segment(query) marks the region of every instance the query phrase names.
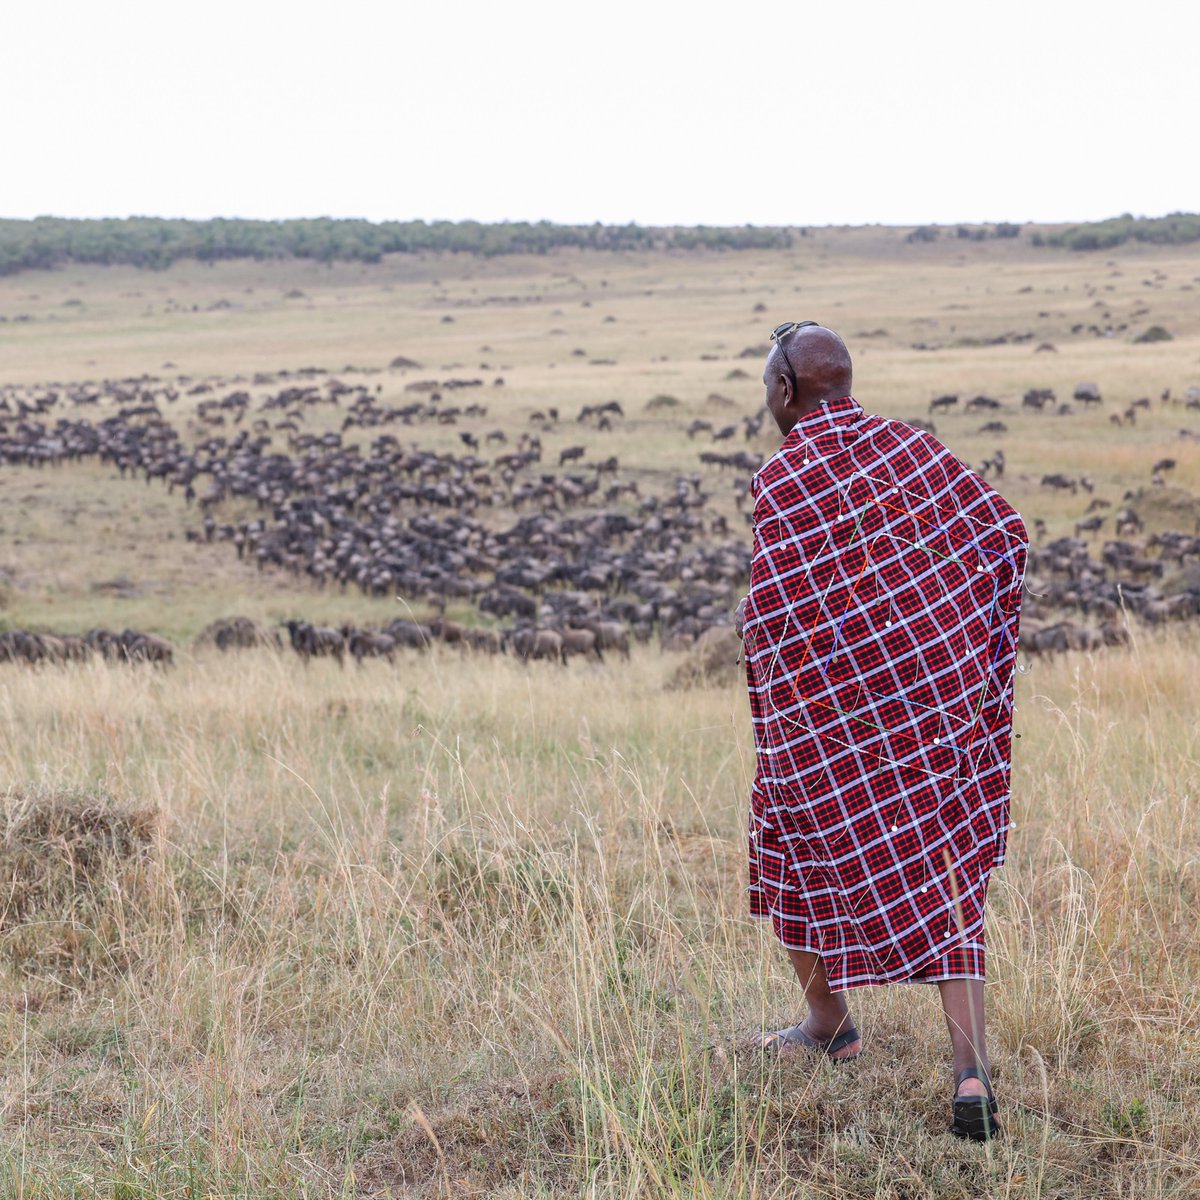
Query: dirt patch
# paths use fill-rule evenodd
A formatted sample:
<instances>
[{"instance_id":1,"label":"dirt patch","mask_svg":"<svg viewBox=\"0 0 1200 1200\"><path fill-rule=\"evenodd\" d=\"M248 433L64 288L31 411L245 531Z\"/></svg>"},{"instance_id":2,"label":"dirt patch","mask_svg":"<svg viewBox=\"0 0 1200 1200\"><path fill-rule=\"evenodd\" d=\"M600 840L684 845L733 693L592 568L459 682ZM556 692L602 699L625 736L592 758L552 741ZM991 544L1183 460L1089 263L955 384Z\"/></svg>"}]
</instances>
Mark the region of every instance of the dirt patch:
<instances>
[{"instance_id":1,"label":"dirt patch","mask_svg":"<svg viewBox=\"0 0 1200 1200\"><path fill-rule=\"evenodd\" d=\"M535 1169L538 1184L567 1186L575 1174L580 1114L577 1088L560 1072L529 1081L500 1082L476 1089L444 1107L424 1109L415 1103L408 1108L408 1120L391 1143L380 1147L355 1172L367 1194L398 1187L417 1188L436 1186L440 1182L448 1195L480 1195L521 1181L533 1185ZM542 1193L540 1185L524 1194Z\"/></svg>"}]
</instances>

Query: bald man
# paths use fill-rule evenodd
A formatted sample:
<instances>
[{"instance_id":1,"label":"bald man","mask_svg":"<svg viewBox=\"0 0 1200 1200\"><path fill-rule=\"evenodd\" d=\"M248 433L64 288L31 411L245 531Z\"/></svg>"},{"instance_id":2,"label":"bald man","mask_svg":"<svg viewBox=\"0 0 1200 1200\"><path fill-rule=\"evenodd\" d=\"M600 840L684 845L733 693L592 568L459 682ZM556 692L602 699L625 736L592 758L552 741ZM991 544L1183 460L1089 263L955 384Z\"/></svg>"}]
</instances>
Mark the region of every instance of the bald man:
<instances>
[{"instance_id":1,"label":"bald man","mask_svg":"<svg viewBox=\"0 0 1200 1200\"><path fill-rule=\"evenodd\" d=\"M770 921L802 984L808 1011L801 1023L762 1035L762 1047L786 1053L798 1048L844 1062L863 1050L845 996L855 986L901 982L936 983L949 1029L955 1077L951 1132L981 1141L999 1132L984 1027L984 909L989 875L1004 859L1008 826L1012 684L1027 536L1020 517L992 488L925 430L866 414L852 395L852 359L839 335L813 322L791 322L776 328L764 372L766 403L784 441L753 478L754 540L750 590L734 617L744 643L757 761L749 818L751 917Z\"/></svg>"}]
</instances>

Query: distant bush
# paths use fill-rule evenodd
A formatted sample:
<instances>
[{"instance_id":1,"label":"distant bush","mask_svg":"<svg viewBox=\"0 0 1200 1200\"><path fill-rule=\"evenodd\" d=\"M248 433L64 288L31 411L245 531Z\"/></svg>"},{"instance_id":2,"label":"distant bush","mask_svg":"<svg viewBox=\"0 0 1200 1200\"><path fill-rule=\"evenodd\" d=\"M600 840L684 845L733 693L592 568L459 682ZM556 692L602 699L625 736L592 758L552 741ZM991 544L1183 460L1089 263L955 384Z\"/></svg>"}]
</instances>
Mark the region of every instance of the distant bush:
<instances>
[{"instance_id":1,"label":"distant bush","mask_svg":"<svg viewBox=\"0 0 1200 1200\"><path fill-rule=\"evenodd\" d=\"M1158 325L1153 325L1140 334L1132 338L1134 342L1139 344L1161 342L1173 340L1173 335L1163 327Z\"/></svg>"},{"instance_id":2,"label":"distant bush","mask_svg":"<svg viewBox=\"0 0 1200 1200\"><path fill-rule=\"evenodd\" d=\"M677 397L667 394L657 394L648 401L645 406L647 410L655 410L665 408L670 408L678 406L680 402Z\"/></svg>"},{"instance_id":3,"label":"distant bush","mask_svg":"<svg viewBox=\"0 0 1200 1200\"><path fill-rule=\"evenodd\" d=\"M1082 251L1108 249L1132 240L1154 244L1177 245L1200 241L1200 214L1177 212L1163 217L1145 218L1125 214L1104 221L1075 225L1056 233L1046 234L1044 241L1035 236L1033 245L1047 245Z\"/></svg>"},{"instance_id":4,"label":"distant bush","mask_svg":"<svg viewBox=\"0 0 1200 1200\"><path fill-rule=\"evenodd\" d=\"M934 226L920 226L909 233L904 240L908 243L928 243L937 240L940 235L940 230Z\"/></svg>"},{"instance_id":5,"label":"distant bush","mask_svg":"<svg viewBox=\"0 0 1200 1200\"><path fill-rule=\"evenodd\" d=\"M519 222L488 224L472 221L397 221L374 223L363 220L323 218L270 221L223 219L196 221L142 217L81 220L45 217L30 220L0 220L0 276L28 269L48 269L71 262L163 268L182 258L210 263L226 259L310 259L326 263L338 261L376 262L386 254L452 251L488 257L503 254L542 254L565 247L615 251L669 248L730 250L783 248L792 245L792 232L776 227L672 227L583 225Z\"/></svg>"},{"instance_id":6,"label":"distant bush","mask_svg":"<svg viewBox=\"0 0 1200 1200\"><path fill-rule=\"evenodd\" d=\"M956 230L956 238L963 239L981 241L991 238L1005 239L1019 237L1021 230L1021 226L1006 222L1000 222L990 228L985 225L973 226L959 225ZM933 240L931 237L920 240Z\"/></svg>"}]
</instances>

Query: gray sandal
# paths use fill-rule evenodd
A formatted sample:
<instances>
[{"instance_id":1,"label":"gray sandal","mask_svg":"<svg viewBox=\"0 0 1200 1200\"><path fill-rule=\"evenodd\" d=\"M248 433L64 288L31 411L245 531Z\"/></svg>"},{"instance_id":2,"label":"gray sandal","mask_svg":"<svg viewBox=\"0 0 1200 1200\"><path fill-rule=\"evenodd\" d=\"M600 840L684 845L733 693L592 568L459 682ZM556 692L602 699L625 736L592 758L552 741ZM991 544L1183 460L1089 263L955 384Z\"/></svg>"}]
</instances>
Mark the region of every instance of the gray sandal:
<instances>
[{"instance_id":1,"label":"gray sandal","mask_svg":"<svg viewBox=\"0 0 1200 1200\"><path fill-rule=\"evenodd\" d=\"M790 1046L801 1046L810 1051L827 1056L833 1062L838 1064L851 1061L861 1055L861 1050L856 1054L835 1058L834 1056L838 1051L860 1039L860 1035L853 1025L828 1040L820 1040L807 1033L800 1024L785 1029L762 1034L760 1046L764 1051L771 1050L779 1052Z\"/></svg>"}]
</instances>

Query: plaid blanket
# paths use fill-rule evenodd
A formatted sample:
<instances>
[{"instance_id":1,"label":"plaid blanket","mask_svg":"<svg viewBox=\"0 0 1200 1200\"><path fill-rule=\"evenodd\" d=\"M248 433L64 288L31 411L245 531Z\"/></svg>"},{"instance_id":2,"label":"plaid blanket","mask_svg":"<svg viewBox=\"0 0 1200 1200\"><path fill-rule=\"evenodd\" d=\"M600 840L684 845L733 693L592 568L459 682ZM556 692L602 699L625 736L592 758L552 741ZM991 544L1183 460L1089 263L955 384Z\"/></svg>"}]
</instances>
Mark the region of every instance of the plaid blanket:
<instances>
[{"instance_id":1,"label":"plaid blanket","mask_svg":"<svg viewBox=\"0 0 1200 1200\"><path fill-rule=\"evenodd\" d=\"M984 975L984 907L990 871L1004 861L1008 826L1013 678L1027 537L1021 518L992 487L922 429L870 415L848 395L803 418L753 478L754 544L744 637L757 760L749 823L751 916L769 920L783 945L821 953L831 988Z\"/></svg>"}]
</instances>

